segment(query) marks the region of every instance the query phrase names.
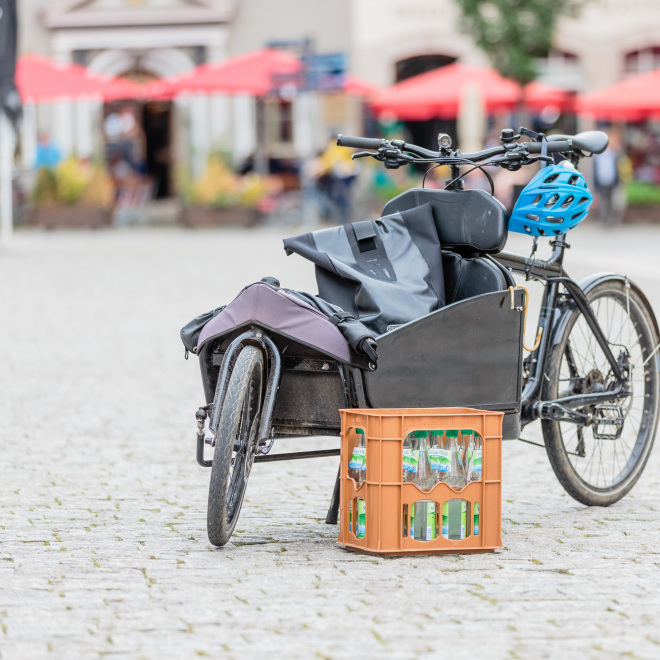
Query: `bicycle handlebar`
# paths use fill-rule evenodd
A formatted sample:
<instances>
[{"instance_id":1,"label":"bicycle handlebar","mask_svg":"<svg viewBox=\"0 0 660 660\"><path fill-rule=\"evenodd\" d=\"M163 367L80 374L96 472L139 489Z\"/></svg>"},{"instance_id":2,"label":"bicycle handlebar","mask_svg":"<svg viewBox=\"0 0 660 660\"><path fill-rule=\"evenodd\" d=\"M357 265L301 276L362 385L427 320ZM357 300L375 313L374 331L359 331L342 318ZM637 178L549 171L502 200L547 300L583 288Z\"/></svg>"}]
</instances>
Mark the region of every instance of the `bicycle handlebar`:
<instances>
[{"instance_id":1,"label":"bicycle handlebar","mask_svg":"<svg viewBox=\"0 0 660 660\"><path fill-rule=\"evenodd\" d=\"M339 135L337 137L337 146L350 147L360 149L379 149L386 141L379 138L354 137Z\"/></svg>"},{"instance_id":2,"label":"bicycle handlebar","mask_svg":"<svg viewBox=\"0 0 660 660\"><path fill-rule=\"evenodd\" d=\"M515 149L522 147L529 154L540 154L542 150L542 142L528 142L514 143L510 146L501 146L495 147L471 154L447 153L433 151L398 140L390 141L378 138L371 138L344 136L340 134L337 138L337 145L340 146L361 149L370 149L377 150L383 147L389 147L413 154L421 158L428 158L440 160L464 160L476 162L507 153L515 153ZM570 139L546 142L546 150L548 154L572 151L572 143Z\"/></svg>"}]
</instances>

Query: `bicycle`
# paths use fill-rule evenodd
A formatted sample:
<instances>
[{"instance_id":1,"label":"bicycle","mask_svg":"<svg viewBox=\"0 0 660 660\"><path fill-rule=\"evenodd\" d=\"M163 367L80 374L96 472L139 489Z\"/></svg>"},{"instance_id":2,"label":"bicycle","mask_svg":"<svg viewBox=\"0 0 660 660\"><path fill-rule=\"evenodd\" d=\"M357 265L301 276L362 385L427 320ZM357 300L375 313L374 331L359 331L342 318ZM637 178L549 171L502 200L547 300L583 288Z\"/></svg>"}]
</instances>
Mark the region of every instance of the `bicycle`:
<instances>
[{"instance_id":1,"label":"bicycle","mask_svg":"<svg viewBox=\"0 0 660 660\"><path fill-rule=\"evenodd\" d=\"M285 247L316 262L320 297L282 289L273 277L248 287L229 305L190 325L186 346L199 355L207 404L198 411L197 461L212 470L208 515L208 535L214 545L226 544L234 529L253 462L335 455L339 450L269 454L276 436L339 434L338 408L467 406L504 411L503 438L518 439L526 425L540 419L546 451L557 478L571 496L586 505L609 506L623 497L637 482L648 460L658 423L660 329L650 304L638 286L621 274L598 274L578 284L564 271L565 234L587 216L591 196L577 167L582 157L605 151L608 135L598 131L546 137L523 128L502 130L500 146L468 155L452 149L449 136L440 135L438 152L397 140L338 136L338 145L360 149L355 158L372 157L392 169L408 164L448 165L452 174L444 190L412 189L388 202L382 214L415 232L422 221L434 223L442 250L441 267L427 243L411 240L437 275L442 268L445 290L423 315L410 313L403 323L384 325L378 315L361 315L341 278L322 268L336 241L348 238L354 251L344 251L359 264L383 263L387 228L384 223L356 223L324 234L325 252L320 252L312 234L285 240ZM464 166L483 171L493 186L487 165L513 170L538 162L545 166L526 187L509 221L502 205L485 191L463 191ZM512 271L545 284L535 343L522 358L528 293L513 280ZM513 229L534 237L531 257L503 252L509 223ZM536 259L533 252L541 235L549 238L553 249L549 260ZM336 484L326 522L337 521L338 489ZM204 458L204 444L214 445L213 461ZM384 317L390 299L376 309ZM387 290L397 300L395 284ZM387 279L379 272L377 287ZM553 154L564 160L554 165Z\"/></svg>"}]
</instances>

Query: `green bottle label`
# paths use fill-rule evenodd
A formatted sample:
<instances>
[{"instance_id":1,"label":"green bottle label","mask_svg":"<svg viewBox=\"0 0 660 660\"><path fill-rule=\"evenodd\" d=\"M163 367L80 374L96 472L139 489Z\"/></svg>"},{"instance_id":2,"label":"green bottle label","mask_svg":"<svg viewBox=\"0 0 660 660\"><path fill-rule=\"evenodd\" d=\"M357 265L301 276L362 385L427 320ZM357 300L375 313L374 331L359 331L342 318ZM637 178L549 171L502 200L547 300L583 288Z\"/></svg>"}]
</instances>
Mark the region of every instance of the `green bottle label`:
<instances>
[{"instance_id":1,"label":"green bottle label","mask_svg":"<svg viewBox=\"0 0 660 660\"><path fill-rule=\"evenodd\" d=\"M444 474L451 472L451 451L446 449L436 448L429 449L429 459L432 471L435 471Z\"/></svg>"},{"instance_id":2,"label":"green bottle label","mask_svg":"<svg viewBox=\"0 0 660 660\"><path fill-rule=\"evenodd\" d=\"M474 508L474 535L479 535L479 503L475 503Z\"/></svg>"},{"instance_id":3,"label":"green bottle label","mask_svg":"<svg viewBox=\"0 0 660 660\"><path fill-rule=\"evenodd\" d=\"M410 450L409 467L409 472L413 474L418 473L419 465L419 450Z\"/></svg>"},{"instance_id":4,"label":"green bottle label","mask_svg":"<svg viewBox=\"0 0 660 660\"><path fill-rule=\"evenodd\" d=\"M473 480L480 480L482 473L482 449L474 449L471 453L471 461L473 477L472 476Z\"/></svg>"},{"instance_id":5,"label":"green bottle label","mask_svg":"<svg viewBox=\"0 0 660 660\"><path fill-rule=\"evenodd\" d=\"M448 503L444 501L442 509L442 534L445 538L449 538L448 513Z\"/></svg>"},{"instance_id":6,"label":"green bottle label","mask_svg":"<svg viewBox=\"0 0 660 660\"><path fill-rule=\"evenodd\" d=\"M426 541L432 540L436 538L436 534L435 532L436 528L435 523L435 511L436 511L434 502L428 502L427 505L427 514L426 537Z\"/></svg>"},{"instance_id":7,"label":"green bottle label","mask_svg":"<svg viewBox=\"0 0 660 660\"><path fill-rule=\"evenodd\" d=\"M412 449L405 448L403 451L403 472L406 473L411 471L410 467L411 465Z\"/></svg>"},{"instance_id":8,"label":"green bottle label","mask_svg":"<svg viewBox=\"0 0 660 660\"><path fill-rule=\"evenodd\" d=\"M354 448L349 464L349 469L356 470L362 470L366 469L366 447L361 447L359 446Z\"/></svg>"},{"instance_id":9,"label":"green bottle label","mask_svg":"<svg viewBox=\"0 0 660 660\"><path fill-rule=\"evenodd\" d=\"M357 533L357 538L364 538L366 531L366 505L364 500L358 498L358 510Z\"/></svg>"}]
</instances>

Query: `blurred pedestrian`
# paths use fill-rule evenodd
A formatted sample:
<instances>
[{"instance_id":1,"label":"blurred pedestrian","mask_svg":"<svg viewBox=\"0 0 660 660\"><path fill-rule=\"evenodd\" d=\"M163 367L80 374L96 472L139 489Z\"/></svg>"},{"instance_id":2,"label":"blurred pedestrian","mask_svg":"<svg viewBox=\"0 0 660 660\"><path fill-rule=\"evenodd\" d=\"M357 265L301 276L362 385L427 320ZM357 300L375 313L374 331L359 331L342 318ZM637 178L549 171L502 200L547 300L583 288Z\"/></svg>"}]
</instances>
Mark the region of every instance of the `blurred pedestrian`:
<instances>
[{"instance_id":1,"label":"blurred pedestrian","mask_svg":"<svg viewBox=\"0 0 660 660\"><path fill-rule=\"evenodd\" d=\"M353 218L352 189L359 171L359 165L351 159L352 152L348 149L340 147L336 144L336 138L333 134L332 140L317 162L316 168L316 176L317 190L321 198L321 207L324 202L329 202L329 214L331 219L344 223L351 222Z\"/></svg>"},{"instance_id":2,"label":"blurred pedestrian","mask_svg":"<svg viewBox=\"0 0 660 660\"><path fill-rule=\"evenodd\" d=\"M622 149L622 144L619 132L613 130L610 134L610 144L604 153L595 156L594 165L594 182L598 200L599 216L603 225L611 227L620 224L622 221L625 208L625 192L621 184L621 171L624 166L624 155Z\"/></svg>"},{"instance_id":3,"label":"blurred pedestrian","mask_svg":"<svg viewBox=\"0 0 660 660\"><path fill-rule=\"evenodd\" d=\"M42 168L53 169L61 162L62 158L61 152L57 145L52 141L48 133L41 131L38 135L35 162L34 166L37 170Z\"/></svg>"}]
</instances>

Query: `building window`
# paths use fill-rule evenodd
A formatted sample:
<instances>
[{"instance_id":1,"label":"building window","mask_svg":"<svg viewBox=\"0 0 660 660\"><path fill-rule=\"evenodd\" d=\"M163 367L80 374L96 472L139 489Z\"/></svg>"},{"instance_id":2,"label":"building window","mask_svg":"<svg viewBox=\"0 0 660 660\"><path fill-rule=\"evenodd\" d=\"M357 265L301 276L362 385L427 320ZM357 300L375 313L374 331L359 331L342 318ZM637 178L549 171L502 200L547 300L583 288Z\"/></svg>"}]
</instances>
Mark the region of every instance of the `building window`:
<instances>
[{"instance_id":1,"label":"building window","mask_svg":"<svg viewBox=\"0 0 660 660\"><path fill-rule=\"evenodd\" d=\"M660 46L655 46L627 53L625 57L625 75L633 75L648 72L660 68Z\"/></svg>"},{"instance_id":2,"label":"building window","mask_svg":"<svg viewBox=\"0 0 660 660\"><path fill-rule=\"evenodd\" d=\"M583 78L579 59L577 55L568 52L553 50L547 57L537 59L537 67L539 74L539 80L548 84L571 90L578 90L582 88L583 84Z\"/></svg>"}]
</instances>

